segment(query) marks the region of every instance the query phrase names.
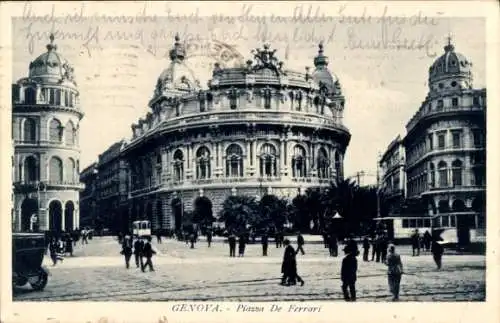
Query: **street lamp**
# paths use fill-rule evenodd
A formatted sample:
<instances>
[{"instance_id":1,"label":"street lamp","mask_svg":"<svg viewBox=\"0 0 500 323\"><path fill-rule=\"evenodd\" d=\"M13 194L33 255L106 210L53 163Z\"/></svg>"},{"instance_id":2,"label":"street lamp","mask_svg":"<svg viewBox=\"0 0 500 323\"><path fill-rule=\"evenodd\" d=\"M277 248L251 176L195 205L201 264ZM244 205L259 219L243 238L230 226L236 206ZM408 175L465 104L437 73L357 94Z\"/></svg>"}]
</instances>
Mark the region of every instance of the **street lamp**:
<instances>
[{"instance_id":1,"label":"street lamp","mask_svg":"<svg viewBox=\"0 0 500 323\"><path fill-rule=\"evenodd\" d=\"M236 188L234 186L231 190L232 196L236 196L237 192Z\"/></svg>"}]
</instances>

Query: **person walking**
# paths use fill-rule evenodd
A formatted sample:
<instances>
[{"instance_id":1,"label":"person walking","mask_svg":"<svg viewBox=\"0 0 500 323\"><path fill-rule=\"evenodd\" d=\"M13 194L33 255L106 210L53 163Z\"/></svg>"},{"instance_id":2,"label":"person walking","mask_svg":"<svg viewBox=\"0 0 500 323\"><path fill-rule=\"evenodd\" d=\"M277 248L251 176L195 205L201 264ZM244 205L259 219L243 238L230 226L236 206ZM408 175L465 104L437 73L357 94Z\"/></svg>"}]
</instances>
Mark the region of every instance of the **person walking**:
<instances>
[{"instance_id":1,"label":"person walking","mask_svg":"<svg viewBox=\"0 0 500 323\"><path fill-rule=\"evenodd\" d=\"M374 235L372 235L371 239L370 243L371 241L372 254L371 261L375 261L376 251L376 236Z\"/></svg>"},{"instance_id":2,"label":"person walking","mask_svg":"<svg viewBox=\"0 0 500 323\"><path fill-rule=\"evenodd\" d=\"M429 252L430 250L432 239L431 235L428 230L426 230L423 236L424 247L426 252Z\"/></svg>"},{"instance_id":3,"label":"person walking","mask_svg":"<svg viewBox=\"0 0 500 323\"><path fill-rule=\"evenodd\" d=\"M389 253L386 262L387 267L388 265L388 282L390 291L393 296L392 300L395 301L399 300L399 294L401 278L403 273L403 267L400 255L395 252L395 246L391 244L388 249Z\"/></svg>"},{"instance_id":4,"label":"person walking","mask_svg":"<svg viewBox=\"0 0 500 323\"><path fill-rule=\"evenodd\" d=\"M229 247L230 251L230 257L235 257L236 240L236 236L232 233L231 233L228 238Z\"/></svg>"},{"instance_id":5,"label":"person walking","mask_svg":"<svg viewBox=\"0 0 500 323\"><path fill-rule=\"evenodd\" d=\"M154 271L152 260L153 255L157 253L156 252L153 248L151 242L151 237L148 237L144 245L143 250L143 254L146 259L146 261L143 265L141 269L142 269L142 272L145 272L145 268L149 266L149 271Z\"/></svg>"},{"instance_id":6,"label":"person walking","mask_svg":"<svg viewBox=\"0 0 500 323\"><path fill-rule=\"evenodd\" d=\"M411 237L412 249L412 256L419 256L420 252L420 239L418 231L418 229L416 229L412 235Z\"/></svg>"},{"instance_id":7,"label":"person walking","mask_svg":"<svg viewBox=\"0 0 500 323\"><path fill-rule=\"evenodd\" d=\"M68 233L65 238L65 254L68 253L71 255L69 256L73 256L73 240L71 236L72 235Z\"/></svg>"},{"instance_id":8,"label":"person walking","mask_svg":"<svg viewBox=\"0 0 500 323\"><path fill-rule=\"evenodd\" d=\"M365 236L364 240L363 241L363 261L369 261L368 256L369 255L370 243L368 239L369 238Z\"/></svg>"},{"instance_id":9,"label":"person walking","mask_svg":"<svg viewBox=\"0 0 500 323\"><path fill-rule=\"evenodd\" d=\"M382 237L381 235L377 235L375 243L376 255L376 262L380 262L381 258L382 248Z\"/></svg>"},{"instance_id":10,"label":"person walking","mask_svg":"<svg viewBox=\"0 0 500 323\"><path fill-rule=\"evenodd\" d=\"M193 232L189 235L190 245L190 249L194 249L194 247L196 240L196 236L194 232Z\"/></svg>"},{"instance_id":11,"label":"person walking","mask_svg":"<svg viewBox=\"0 0 500 323\"><path fill-rule=\"evenodd\" d=\"M438 239L434 239L432 243L431 252L433 254L433 258L436 264L438 270L440 270L442 266L442 256L444 252L444 248L443 247L437 240Z\"/></svg>"},{"instance_id":12,"label":"person walking","mask_svg":"<svg viewBox=\"0 0 500 323\"><path fill-rule=\"evenodd\" d=\"M267 232L264 232L261 237L262 248L263 256L267 256L268 248L268 237Z\"/></svg>"},{"instance_id":13,"label":"person walking","mask_svg":"<svg viewBox=\"0 0 500 323\"><path fill-rule=\"evenodd\" d=\"M162 238L160 230L159 229L156 233L157 243L160 244L162 243Z\"/></svg>"},{"instance_id":14,"label":"person walking","mask_svg":"<svg viewBox=\"0 0 500 323\"><path fill-rule=\"evenodd\" d=\"M297 243L298 247L296 252L298 253L300 251L303 256L305 253L303 247L305 243L304 239L300 232L299 231L297 238Z\"/></svg>"},{"instance_id":15,"label":"person walking","mask_svg":"<svg viewBox=\"0 0 500 323\"><path fill-rule=\"evenodd\" d=\"M338 256L338 240L336 235L332 233L330 237L330 242L329 240L330 248L330 252L331 256L336 257Z\"/></svg>"},{"instance_id":16,"label":"person walking","mask_svg":"<svg viewBox=\"0 0 500 323\"><path fill-rule=\"evenodd\" d=\"M88 239L87 241L89 233L88 232L86 229L83 229L81 232L82 241L82 245L87 244L88 244Z\"/></svg>"},{"instance_id":17,"label":"person walking","mask_svg":"<svg viewBox=\"0 0 500 323\"><path fill-rule=\"evenodd\" d=\"M276 229L274 233L276 248L279 248L280 246L280 235L278 231Z\"/></svg>"},{"instance_id":18,"label":"person walking","mask_svg":"<svg viewBox=\"0 0 500 323\"><path fill-rule=\"evenodd\" d=\"M291 245L289 240L285 238L284 243L285 247L283 260L282 264L281 271L283 275L281 281L281 285L287 285L285 286L295 285L297 281L301 283L301 286L303 286L305 282L298 274L297 270L296 255L297 253Z\"/></svg>"},{"instance_id":19,"label":"person walking","mask_svg":"<svg viewBox=\"0 0 500 323\"><path fill-rule=\"evenodd\" d=\"M345 256L342 261L341 272L342 290L344 297L345 301L356 301L356 290L355 285L357 277L357 260L355 255L355 251L347 244L344 248Z\"/></svg>"},{"instance_id":20,"label":"person walking","mask_svg":"<svg viewBox=\"0 0 500 323\"><path fill-rule=\"evenodd\" d=\"M130 265L130 259L132 255L132 242L129 236L127 235L123 237L122 248L121 254L124 255L126 268L129 269Z\"/></svg>"},{"instance_id":21,"label":"person walking","mask_svg":"<svg viewBox=\"0 0 500 323\"><path fill-rule=\"evenodd\" d=\"M381 258L381 262L384 263L386 262L387 255L389 244L389 240L387 236L386 234L382 235L380 245Z\"/></svg>"},{"instance_id":22,"label":"person walking","mask_svg":"<svg viewBox=\"0 0 500 323\"><path fill-rule=\"evenodd\" d=\"M134 243L134 254L136 266L138 268L143 266L143 251L144 243L139 237Z\"/></svg>"},{"instance_id":23,"label":"person walking","mask_svg":"<svg viewBox=\"0 0 500 323\"><path fill-rule=\"evenodd\" d=\"M58 258L57 255L58 244L57 243L56 238L52 238L52 239L49 245L49 249L50 257L53 263L53 265L54 267L57 263Z\"/></svg>"},{"instance_id":24,"label":"person walking","mask_svg":"<svg viewBox=\"0 0 500 323\"><path fill-rule=\"evenodd\" d=\"M209 248L211 247L212 237L212 230L210 229L208 229L207 234L206 234L208 246Z\"/></svg>"},{"instance_id":25,"label":"person walking","mask_svg":"<svg viewBox=\"0 0 500 323\"><path fill-rule=\"evenodd\" d=\"M241 233L243 234L240 234L238 242L239 252L239 257L244 257L245 250L246 246L246 237L245 233Z\"/></svg>"}]
</instances>

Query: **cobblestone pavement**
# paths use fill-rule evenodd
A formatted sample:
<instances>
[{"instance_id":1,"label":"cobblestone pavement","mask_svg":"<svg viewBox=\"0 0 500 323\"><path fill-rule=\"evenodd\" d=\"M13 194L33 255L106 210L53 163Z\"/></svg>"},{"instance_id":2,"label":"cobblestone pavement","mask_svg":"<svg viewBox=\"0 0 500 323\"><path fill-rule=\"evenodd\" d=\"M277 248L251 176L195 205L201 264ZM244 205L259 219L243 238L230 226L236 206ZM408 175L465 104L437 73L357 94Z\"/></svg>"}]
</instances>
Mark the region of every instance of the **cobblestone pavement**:
<instances>
[{"instance_id":1,"label":"cobblestone pavement","mask_svg":"<svg viewBox=\"0 0 500 323\"><path fill-rule=\"evenodd\" d=\"M305 245L306 255L298 255L298 270L305 282L304 287L296 286L287 287L279 285L279 281L283 249L277 249L271 243L268 257L261 257L261 245L248 245L244 258L228 258L228 245L218 241L209 249L205 242L197 244L195 249L190 249L185 243L164 239L163 243L154 245L159 253L154 259L155 271L143 273L133 264L127 271L117 241L109 237L92 239L88 245L76 247L74 257L66 257L64 261L53 268L49 259L44 259L51 272L47 286L43 292L33 292L29 286L14 289L13 296L14 301L73 301L77 300L108 301L176 301L193 300L224 301L288 301L325 300L342 301L340 274L341 258L328 257L328 251L320 244ZM474 255L444 255L442 270L437 271L430 254L413 257L408 254L408 248L403 246L401 250L405 271L401 284L401 301L479 301L485 299L485 257ZM356 285L359 301L390 301L385 265L374 262L364 262L358 257L358 280Z\"/></svg>"}]
</instances>

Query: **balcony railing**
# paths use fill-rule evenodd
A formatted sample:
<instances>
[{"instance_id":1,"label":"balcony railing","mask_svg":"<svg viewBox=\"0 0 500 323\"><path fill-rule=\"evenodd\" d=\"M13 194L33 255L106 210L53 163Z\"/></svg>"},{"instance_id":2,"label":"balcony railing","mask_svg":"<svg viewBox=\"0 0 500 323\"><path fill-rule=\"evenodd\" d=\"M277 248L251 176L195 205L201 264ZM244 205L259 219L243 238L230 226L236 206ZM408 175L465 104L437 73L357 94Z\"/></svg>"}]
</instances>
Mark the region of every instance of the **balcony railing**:
<instances>
[{"instance_id":1,"label":"balcony railing","mask_svg":"<svg viewBox=\"0 0 500 323\"><path fill-rule=\"evenodd\" d=\"M407 125L407 129L412 129L422 118L435 115L453 113L467 112L476 111L478 112L486 110L483 106L479 105L471 105L467 106L450 106L439 108L427 109L429 108L420 108L418 112L413 116Z\"/></svg>"}]
</instances>

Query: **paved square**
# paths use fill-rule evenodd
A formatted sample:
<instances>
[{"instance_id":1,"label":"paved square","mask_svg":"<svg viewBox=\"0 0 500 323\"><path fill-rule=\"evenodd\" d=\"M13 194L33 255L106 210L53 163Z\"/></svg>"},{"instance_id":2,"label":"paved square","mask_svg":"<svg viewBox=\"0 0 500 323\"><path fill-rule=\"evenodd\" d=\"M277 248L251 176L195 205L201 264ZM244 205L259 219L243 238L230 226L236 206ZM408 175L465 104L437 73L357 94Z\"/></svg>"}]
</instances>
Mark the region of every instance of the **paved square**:
<instances>
[{"instance_id":1,"label":"paved square","mask_svg":"<svg viewBox=\"0 0 500 323\"><path fill-rule=\"evenodd\" d=\"M193 250L184 243L164 238L163 244L154 244L160 254L154 258L155 272L142 272L133 265L129 270L125 268L123 256L119 254L121 249L116 239L109 237L96 237L86 246L77 245L74 257L66 257L63 262L52 268L50 259L46 258L45 263L51 271L47 288L41 292L34 292L29 287L15 288L13 297L14 301L174 301L194 300L223 301L285 301L320 300L343 301L340 285L340 271L341 257L331 258L322 244L305 244L306 255L297 255L299 273L305 280L305 286L279 286L283 249L270 244L268 257L261 257L261 244L248 245L244 258L229 258L228 244L218 241L208 248L206 242L199 242ZM416 257L410 256L408 247L402 246L398 248L406 271L401 283L401 301L480 301L485 299L485 257L473 255L443 255L443 270L437 271L430 253ZM358 256L358 272L357 291L359 301L389 301L391 297L388 288L385 264L364 261Z\"/></svg>"}]
</instances>

